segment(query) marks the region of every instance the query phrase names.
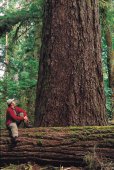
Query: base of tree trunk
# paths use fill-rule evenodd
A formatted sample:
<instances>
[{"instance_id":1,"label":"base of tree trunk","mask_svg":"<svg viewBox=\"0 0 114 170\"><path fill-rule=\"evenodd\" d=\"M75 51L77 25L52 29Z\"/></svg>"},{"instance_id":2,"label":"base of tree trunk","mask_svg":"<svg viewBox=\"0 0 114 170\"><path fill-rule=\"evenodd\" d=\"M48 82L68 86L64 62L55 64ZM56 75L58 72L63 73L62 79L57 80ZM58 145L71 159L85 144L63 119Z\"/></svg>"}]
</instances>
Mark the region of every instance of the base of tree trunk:
<instances>
[{"instance_id":1,"label":"base of tree trunk","mask_svg":"<svg viewBox=\"0 0 114 170\"><path fill-rule=\"evenodd\" d=\"M94 164L94 166L100 166L107 163L114 164L114 126L106 126L102 127L100 126L92 127L86 126L84 127L57 127L43 128L19 129L19 135L20 140L16 145L12 144L12 143L7 130L1 130L0 143L0 150L1 148L0 157L0 163L1 165L11 162L9 163L13 163L17 162L20 163L30 161L46 164L48 163L62 165L68 165L85 166L85 164Z\"/></svg>"}]
</instances>

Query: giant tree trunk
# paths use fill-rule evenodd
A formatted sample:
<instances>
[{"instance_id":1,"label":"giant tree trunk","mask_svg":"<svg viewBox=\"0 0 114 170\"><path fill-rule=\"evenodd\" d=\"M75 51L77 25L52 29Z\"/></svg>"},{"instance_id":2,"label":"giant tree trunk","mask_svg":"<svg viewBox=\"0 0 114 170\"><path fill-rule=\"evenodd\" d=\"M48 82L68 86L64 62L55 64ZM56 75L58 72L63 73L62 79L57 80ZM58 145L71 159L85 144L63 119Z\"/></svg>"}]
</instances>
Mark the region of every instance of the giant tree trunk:
<instances>
[{"instance_id":1,"label":"giant tree trunk","mask_svg":"<svg viewBox=\"0 0 114 170\"><path fill-rule=\"evenodd\" d=\"M0 142L0 163L4 163L13 162L13 163L18 162L36 161L38 163L55 163L59 165L65 164L67 165L71 165L76 164L74 165L84 166L84 164L88 162L88 163L93 164L93 165L95 169L95 165L100 164L103 166L106 163L111 165L113 163L114 165L114 126L110 127L84 127L54 128L56 127L48 128L43 128L21 129L20 128L19 133L21 141L22 142L18 142L16 146L11 145L11 142L5 129L1 131Z\"/></svg>"},{"instance_id":2,"label":"giant tree trunk","mask_svg":"<svg viewBox=\"0 0 114 170\"><path fill-rule=\"evenodd\" d=\"M41 54L40 59L40 64L38 84L37 93L36 103L35 118L35 126L58 126L81 125L106 125L105 110L105 100L103 88L103 77L101 71L102 68L101 63L101 41L100 36L98 2L93 0L88 1L86 0L82 0L74 1L76 0L64 1L66 0L51 1L47 0L45 6L45 12L43 33Z\"/></svg>"}]
</instances>

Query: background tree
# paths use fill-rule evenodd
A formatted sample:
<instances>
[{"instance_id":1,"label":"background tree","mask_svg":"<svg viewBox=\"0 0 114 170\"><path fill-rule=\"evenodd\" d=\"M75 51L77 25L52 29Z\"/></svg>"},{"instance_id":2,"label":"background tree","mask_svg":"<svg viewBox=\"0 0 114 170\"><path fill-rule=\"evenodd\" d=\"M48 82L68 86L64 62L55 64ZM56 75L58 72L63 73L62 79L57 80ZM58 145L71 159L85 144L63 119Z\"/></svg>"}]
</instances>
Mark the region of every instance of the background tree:
<instances>
[{"instance_id":1,"label":"background tree","mask_svg":"<svg viewBox=\"0 0 114 170\"><path fill-rule=\"evenodd\" d=\"M106 103L108 113L110 118L112 118L114 113L114 86L114 75L114 63L113 46L114 41L113 38L113 31L114 27L113 23L114 17L114 2L110 0L107 0L102 3L102 1L100 1L100 10L101 20L102 32L102 36L103 54L104 73L105 91L106 91L107 101L107 105Z\"/></svg>"},{"instance_id":2,"label":"background tree","mask_svg":"<svg viewBox=\"0 0 114 170\"><path fill-rule=\"evenodd\" d=\"M38 81L37 94L35 114L35 126L57 126L80 125L106 125L105 104L105 98L103 88L103 80L101 68L101 56L100 33L99 20L98 1L73 1L59 1L46 1L45 6L45 11L43 31L42 46L40 60L39 77Z\"/></svg>"}]
</instances>

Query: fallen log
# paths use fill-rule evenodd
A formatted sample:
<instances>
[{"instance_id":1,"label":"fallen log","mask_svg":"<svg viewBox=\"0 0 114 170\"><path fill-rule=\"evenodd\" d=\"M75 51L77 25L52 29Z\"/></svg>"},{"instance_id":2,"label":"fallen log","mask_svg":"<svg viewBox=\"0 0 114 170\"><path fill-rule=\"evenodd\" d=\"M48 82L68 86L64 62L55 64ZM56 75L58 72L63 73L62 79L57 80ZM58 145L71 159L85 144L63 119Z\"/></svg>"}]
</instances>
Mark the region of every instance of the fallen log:
<instances>
[{"instance_id":1,"label":"fallen log","mask_svg":"<svg viewBox=\"0 0 114 170\"><path fill-rule=\"evenodd\" d=\"M89 127L85 126L87 127L58 127L42 128L20 129L19 130L20 142L19 142L14 146L12 143L7 130L1 130L0 143L0 150L1 148L0 157L0 162L1 164L9 162L22 162L33 161L43 163L51 163L76 165L83 165L88 162L89 158L94 159L94 162L100 163L109 162L114 164L114 126L100 127Z\"/></svg>"}]
</instances>

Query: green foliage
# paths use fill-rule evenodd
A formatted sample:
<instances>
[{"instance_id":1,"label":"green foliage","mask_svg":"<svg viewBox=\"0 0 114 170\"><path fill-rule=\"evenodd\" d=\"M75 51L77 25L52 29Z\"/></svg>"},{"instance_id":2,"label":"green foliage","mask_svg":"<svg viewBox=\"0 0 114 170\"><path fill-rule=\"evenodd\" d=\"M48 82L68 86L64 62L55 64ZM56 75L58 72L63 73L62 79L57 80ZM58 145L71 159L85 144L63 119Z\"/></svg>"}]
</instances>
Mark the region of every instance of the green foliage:
<instances>
[{"instance_id":1,"label":"green foliage","mask_svg":"<svg viewBox=\"0 0 114 170\"><path fill-rule=\"evenodd\" d=\"M108 0L101 0L99 1L100 5L100 16L102 28L102 35L105 29L106 30L109 25L111 30L113 33L114 27L114 1Z\"/></svg>"},{"instance_id":2,"label":"green foliage","mask_svg":"<svg viewBox=\"0 0 114 170\"><path fill-rule=\"evenodd\" d=\"M42 17L42 9L43 1L37 0L32 1L27 3L22 1L23 0L18 0L18 6L21 8L14 8L14 7L17 3L17 1L13 0L11 0L9 4L9 8L4 10L4 14L8 13L1 18L12 18L12 15L16 14L14 15L20 16L18 15L24 16L29 13L30 15L31 13L31 19L27 20L24 21L26 22L21 22L16 25L12 27L12 31L8 34L8 45L9 43L8 52L8 58L9 62L6 66L6 72L4 78L0 80L0 101L1 105L0 112L2 118L0 123L0 127L4 127L5 123L5 114L7 106L5 101L9 98L15 98L20 102L17 104L27 111L31 119L33 120L34 114L33 116L34 112L35 96L38 72L39 64L38 56L40 50L41 40L40 42L41 37ZM33 20L32 17L34 14L38 15L39 19L37 19ZM1 44L5 44L5 37L3 37L0 41ZM36 31L37 31L38 34L39 35L36 35ZM37 30L35 29L38 26Z\"/></svg>"},{"instance_id":3,"label":"green foliage","mask_svg":"<svg viewBox=\"0 0 114 170\"><path fill-rule=\"evenodd\" d=\"M41 16L42 12L42 8L44 3L44 0L33 0L32 2L30 1L26 1L20 0L16 1L18 0L12 0L8 1L8 6L7 3L4 3L4 4L1 8L4 15L8 17L12 16L12 14L19 15L20 13L25 14L26 12L27 11L31 13L31 15L35 13L40 14Z\"/></svg>"},{"instance_id":4,"label":"green foliage","mask_svg":"<svg viewBox=\"0 0 114 170\"><path fill-rule=\"evenodd\" d=\"M107 0L100 0L99 3L100 8L105 9L103 8L108 8L110 6L110 2Z\"/></svg>"},{"instance_id":5,"label":"green foliage","mask_svg":"<svg viewBox=\"0 0 114 170\"><path fill-rule=\"evenodd\" d=\"M114 31L113 33L114 27L114 1L106 0L100 0L100 14L101 22L102 30L101 28L102 34L102 55L103 67L103 71L105 90L104 88L105 92L106 98L106 106L109 118L113 117L112 116L112 103L111 98L112 94L112 90L109 86L109 70L111 69L107 67L109 67L108 54L109 50L112 50L114 47L114 35L113 37ZM107 30L111 30L110 31L112 38L112 49L109 49L107 45L106 38L106 32Z\"/></svg>"}]
</instances>

